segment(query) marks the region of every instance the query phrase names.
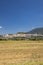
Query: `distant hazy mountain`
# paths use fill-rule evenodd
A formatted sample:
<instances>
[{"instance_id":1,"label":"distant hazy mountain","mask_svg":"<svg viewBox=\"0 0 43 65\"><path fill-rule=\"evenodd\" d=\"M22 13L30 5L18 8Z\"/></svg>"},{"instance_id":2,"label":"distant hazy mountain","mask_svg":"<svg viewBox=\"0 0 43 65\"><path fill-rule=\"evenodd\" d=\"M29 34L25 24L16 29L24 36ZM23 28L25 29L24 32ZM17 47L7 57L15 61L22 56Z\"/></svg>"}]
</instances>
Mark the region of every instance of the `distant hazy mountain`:
<instances>
[{"instance_id":1,"label":"distant hazy mountain","mask_svg":"<svg viewBox=\"0 0 43 65\"><path fill-rule=\"evenodd\" d=\"M17 32L17 34L43 34L43 28L37 28L33 29L31 31L27 32Z\"/></svg>"},{"instance_id":2,"label":"distant hazy mountain","mask_svg":"<svg viewBox=\"0 0 43 65\"><path fill-rule=\"evenodd\" d=\"M26 33L33 34L37 34L35 33L39 34L43 34L43 28L37 28L33 29L29 32Z\"/></svg>"}]
</instances>

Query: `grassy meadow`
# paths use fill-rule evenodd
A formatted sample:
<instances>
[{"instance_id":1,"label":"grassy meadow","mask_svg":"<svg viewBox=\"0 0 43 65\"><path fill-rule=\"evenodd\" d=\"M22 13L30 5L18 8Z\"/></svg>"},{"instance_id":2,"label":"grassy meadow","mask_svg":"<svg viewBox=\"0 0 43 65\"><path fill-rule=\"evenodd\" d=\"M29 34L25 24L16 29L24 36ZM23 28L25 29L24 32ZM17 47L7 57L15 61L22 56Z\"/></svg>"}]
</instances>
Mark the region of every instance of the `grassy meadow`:
<instances>
[{"instance_id":1,"label":"grassy meadow","mask_svg":"<svg viewBox=\"0 0 43 65\"><path fill-rule=\"evenodd\" d=\"M28 41L24 40L26 41L0 41L0 65L43 65L43 41Z\"/></svg>"}]
</instances>

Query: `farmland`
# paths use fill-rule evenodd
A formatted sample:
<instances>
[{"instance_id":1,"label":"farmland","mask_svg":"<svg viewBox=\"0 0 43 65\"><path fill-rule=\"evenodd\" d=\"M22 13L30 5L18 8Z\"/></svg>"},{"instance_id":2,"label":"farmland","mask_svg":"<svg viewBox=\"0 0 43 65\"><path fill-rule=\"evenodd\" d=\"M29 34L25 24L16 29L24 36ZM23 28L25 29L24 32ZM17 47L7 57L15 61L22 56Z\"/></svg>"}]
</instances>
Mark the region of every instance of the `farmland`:
<instances>
[{"instance_id":1,"label":"farmland","mask_svg":"<svg viewBox=\"0 0 43 65\"><path fill-rule=\"evenodd\" d=\"M43 41L28 41L24 40L26 41L0 41L0 65L43 65Z\"/></svg>"}]
</instances>

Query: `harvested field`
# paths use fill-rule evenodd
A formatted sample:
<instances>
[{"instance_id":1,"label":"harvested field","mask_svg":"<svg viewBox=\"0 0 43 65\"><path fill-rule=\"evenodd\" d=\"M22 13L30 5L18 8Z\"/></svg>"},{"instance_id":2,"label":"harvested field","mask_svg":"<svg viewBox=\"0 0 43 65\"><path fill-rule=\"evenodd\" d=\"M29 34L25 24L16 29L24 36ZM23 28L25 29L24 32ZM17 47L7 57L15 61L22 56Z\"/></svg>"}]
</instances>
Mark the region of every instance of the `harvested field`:
<instances>
[{"instance_id":1,"label":"harvested field","mask_svg":"<svg viewBox=\"0 0 43 65\"><path fill-rule=\"evenodd\" d=\"M43 41L0 41L0 65L43 65Z\"/></svg>"}]
</instances>

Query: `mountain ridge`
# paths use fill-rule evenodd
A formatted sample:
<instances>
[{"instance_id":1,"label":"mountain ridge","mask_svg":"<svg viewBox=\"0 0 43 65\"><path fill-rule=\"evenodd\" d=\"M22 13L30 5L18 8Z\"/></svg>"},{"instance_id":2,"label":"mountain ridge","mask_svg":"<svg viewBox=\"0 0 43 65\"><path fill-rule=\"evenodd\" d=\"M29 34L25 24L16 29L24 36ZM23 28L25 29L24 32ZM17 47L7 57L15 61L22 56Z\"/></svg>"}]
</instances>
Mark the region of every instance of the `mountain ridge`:
<instances>
[{"instance_id":1,"label":"mountain ridge","mask_svg":"<svg viewBox=\"0 0 43 65\"><path fill-rule=\"evenodd\" d=\"M35 28L28 32L17 32L17 34L42 34L43 36L43 27L38 27L40 28Z\"/></svg>"},{"instance_id":2,"label":"mountain ridge","mask_svg":"<svg viewBox=\"0 0 43 65\"><path fill-rule=\"evenodd\" d=\"M41 28L37 28L30 30L32 31L26 32L29 34L43 34L43 27L39 27Z\"/></svg>"}]
</instances>

